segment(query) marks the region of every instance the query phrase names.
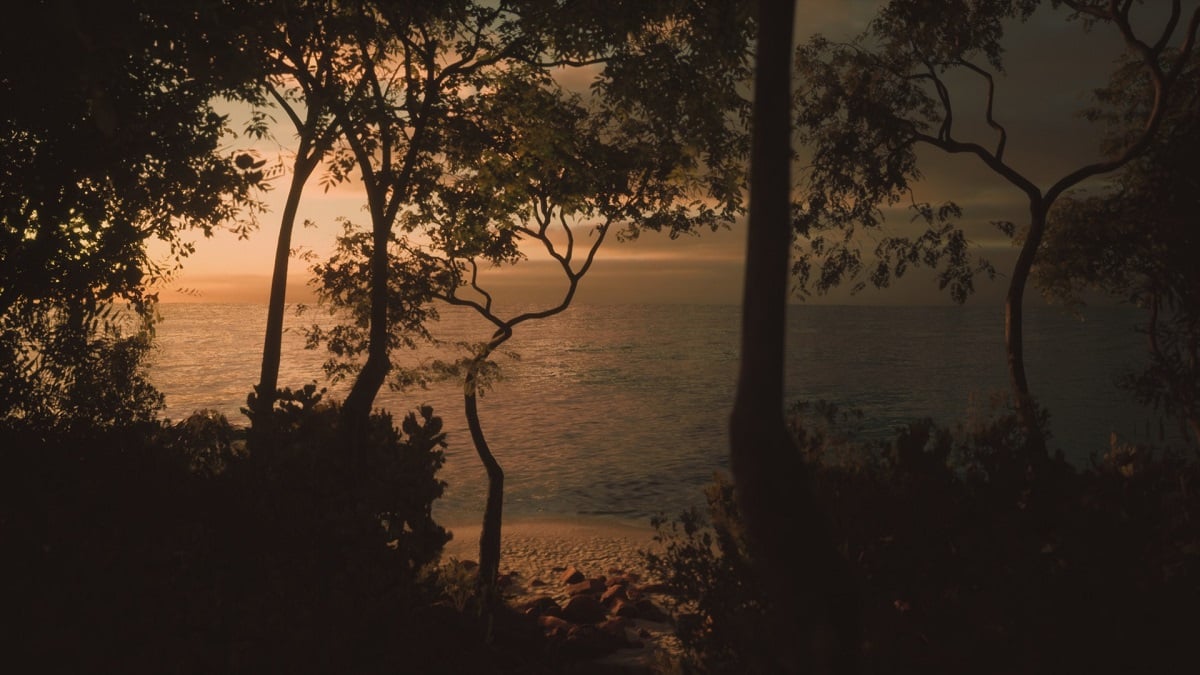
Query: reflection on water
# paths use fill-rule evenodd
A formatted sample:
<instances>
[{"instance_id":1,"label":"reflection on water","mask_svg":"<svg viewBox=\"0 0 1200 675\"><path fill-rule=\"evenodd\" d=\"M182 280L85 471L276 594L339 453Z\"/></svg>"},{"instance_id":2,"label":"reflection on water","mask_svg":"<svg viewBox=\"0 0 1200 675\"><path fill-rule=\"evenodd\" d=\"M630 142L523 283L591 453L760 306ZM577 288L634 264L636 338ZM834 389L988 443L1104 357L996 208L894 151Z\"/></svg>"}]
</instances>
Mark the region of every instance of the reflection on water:
<instances>
[{"instance_id":1,"label":"reflection on water","mask_svg":"<svg viewBox=\"0 0 1200 675\"><path fill-rule=\"evenodd\" d=\"M480 415L491 445L506 472L506 515L513 517L601 514L642 519L661 510L670 513L701 501L701 488L726 462L726 420L734 391L738 349L737 306L579 306L553 318L521 325L507 346L522 358L501 360L506 377L480 400ZM802 307L791 311L786 382L789 399L824 399L864 409L867 434L884 435L903 421L927 415L944 422L964 419L971 395L1005 390L1000 311L989 307ZM1138 364L1143 344L1130 329L1138 317L1131 309L1093 309L1084 323L1047 308L1030 312L1026 354L1032 388L1051 410L1055 443L1077 460L1105 447L1110 431L1137 438L1145 434L1147 416L1111 384L1119 370ZM177 419L199 408L213 408L242 424L239 409L257 376L266 314L263 305L165 305L152 379L167 396L167 417ZM481 513L485 477L471 448L461 409L461 385L447 382L412 392L382 392L377 404L399 413L428 402L445 418L450 444L442 477L450 483L446 496L436 507L443 518ZM299 319L289 315L280 382L289 387L322 380L323 352L304 351ZM436 334L446 340L486 339L491 328L465 312L445 310ZM422 355L403 354L399 360L415 363ZM332 387L335 396L347 386Z\"/></svg>"}]
</instances>

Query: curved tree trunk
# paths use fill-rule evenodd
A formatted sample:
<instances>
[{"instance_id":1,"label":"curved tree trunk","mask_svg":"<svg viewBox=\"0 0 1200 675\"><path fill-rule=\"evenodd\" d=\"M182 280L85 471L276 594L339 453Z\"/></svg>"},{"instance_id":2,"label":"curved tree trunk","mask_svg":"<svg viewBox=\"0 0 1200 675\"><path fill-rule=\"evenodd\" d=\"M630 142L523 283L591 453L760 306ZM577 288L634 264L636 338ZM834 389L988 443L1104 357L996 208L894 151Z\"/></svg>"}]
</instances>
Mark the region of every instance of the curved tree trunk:
<instances>
[{"instance_id":1,"label":"curved tree trunk","mask_svg":"<svg viewBox=\"0 0 1200 675\"><path fill-rule=\"evenodd\" d=\"M1024 310L1023 303L1025 290L1036 254L1044 235L1046 223L1046 206L1036 201L1031 207L1031 220L1027 235L1014 266L1005 301L1005 343L1008 371L1018 419L1027 436L1027 450L1030 454L1030 462L1040 462L1047 458L1045 432L1040 423L1036 402L1031 395L1026 374L1024 355Z\"/></svg>"},{"instance_id":2,"label":"curved tree trunk","mask_svg":"<svg viewBox=\"0 0 1200 675\"><path fill-rule=\"evenodd\" d=\"M388 345L389 328L388 321L388 293L389 273L387 244L390 237L390 229L379 226L383 219L382 214L376 214L373 207L372 219L374 229L370 265L370 319L368 343L368 357L343 404L342 419L346 436L345 440L351 453L351 460L354 466L362 467L365 460L366 432L373 403L391 368Z\"/></svg>"},{"instance_id":3,"label":"curved tree trunk","mask_svg":"<svg viewBox=\"0 0 1200 675\"><path fill-rule=\"evenodd\" d=\"M856 672L859 637L858 598L849 566L835 548L827 524L813 497L810 472L785 424L783 392L784 348L791 239L790 210L790 75L793 2L759 1L757 68L755 82L750 211L742 322L741 366L730 428L731 460L737 498L756 567L775 601L767 621L773 669L782 672Z\"/></svg>"},{"instance_id":4,"label":"curved tree trunk","mask_svg":"<svg viewBox=\"0 0 1200 675\"><path fill-rule=\"evenodd\" d=\"M491 452L481 427L477 405L477 366L472 365L471 371L466 375L464 391L464 407L472 442L487 474L488 482L486 502L479 544L479 568L478 585L481 599L488 611L494 598L501 554L501 535L504 475L501 467Z\"/></svg>"},{"instance_id":5,"label":"curved tree trunk","mask_svg":"<svg viewBox=\"0 0 1200 675\"><path fill-rule=\"evenodd\" d=\"M291 183L282 214L275 255L259 383L252 406L252 427L256 434L270 432L271 412L277 391L281 356L281 347L286 298L286 288L291 249L291 241L303 188L317 165L315 160L298 159L295 164ZM303 140L297 156L304 157L308 153Z\"/></svg>"}]
</instances>

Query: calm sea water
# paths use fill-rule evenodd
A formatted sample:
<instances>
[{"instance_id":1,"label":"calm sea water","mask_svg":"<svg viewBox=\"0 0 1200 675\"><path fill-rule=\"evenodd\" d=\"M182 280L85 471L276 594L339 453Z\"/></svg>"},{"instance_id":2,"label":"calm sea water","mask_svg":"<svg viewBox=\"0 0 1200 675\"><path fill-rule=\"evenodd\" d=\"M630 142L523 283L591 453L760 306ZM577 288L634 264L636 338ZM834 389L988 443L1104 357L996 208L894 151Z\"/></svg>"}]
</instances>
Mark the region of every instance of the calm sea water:
<instances>
[{"instance_id":1,"label":"calm sea water","mask_svg":"<svg viewBox=\"0 0 1200 675\"><path fill-rule=\"evenodd\" d=\"M557 317L521 325L508 345L521 359L500 359L506 377L480 400L481 421L493 450L505 469L507 518L599 515L642 520L657 512L673 513L702 501L702 488L727 462L726 424L735 387L739 310L737 306L575 306ZM1006 390L1000 311L989 307L879 307L797 306L790 313L787 391L790 400L826 400L863 409L866 434L882 435L909 419L928 416L946 424L963 420L976 402ZM1114 386L1116 375L1141 363L1144 340L1131 329L1138 319L1135 309L1091 308L1084 322L1050 308L1032 310L1028 320L1027 354L1031 386L1052 413L1053 443L1077 461L1106 448L1111 431L1135 440L1159 433L1157 420ZM163 305L158 348L150 377L166 395L166 416L176 420L202 407L221 411L237 424L246 421L238 411L258 375L265 305ZM476 517L482 510L485 477L471 446L462 412L461 384L445 382L420 391L382 392L376 404L399 414L427 402L445 419L450 441L442 476L450 486L436 511L445 520ZM280 383L292 387L323 380L324 352L305 350L299 328L314 319L289 315ZM480 340L491 334L488 326L467 312L446 311L435 332L445 339ZM401 355L411 364L432 355L420 353ZM330 389L334 396L346 390L345 384Z\"/></svg>"}]
</instances>

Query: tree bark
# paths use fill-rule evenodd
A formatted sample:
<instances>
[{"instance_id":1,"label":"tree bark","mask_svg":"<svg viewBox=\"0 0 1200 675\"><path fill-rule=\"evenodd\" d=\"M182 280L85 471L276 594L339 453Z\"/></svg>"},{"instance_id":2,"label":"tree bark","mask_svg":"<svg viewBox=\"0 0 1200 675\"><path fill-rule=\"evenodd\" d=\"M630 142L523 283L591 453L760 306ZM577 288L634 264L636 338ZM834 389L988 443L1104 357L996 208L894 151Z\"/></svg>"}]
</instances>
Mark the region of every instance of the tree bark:
<instances>
[{"instance_id":1,"label":"tree bark","mask_svg":"<svg viewBox=\"0 0 1200 675\"><path fill-rule=\"evenodd\" d=\"M352 462L361 467L365 458L366 432L373 403L391 368L388 344L389 331L388 318L388 285L389 281L388 250L387 246L390 238L390 228L380 225L385 222L381 208L372 206L373 240L370 262L370 318L368 342L368 357L343 404L342 418Z\"/></svg>"},{"instance_id":2,"label":"tree bark","mask_svg":"<svg viewBox=\"0 0 1200 675\"><path fill-rule=\"evenodd\" d=\"M811 473L784 422L783 379L791 233L790 214L790 77L793 3L762 0L759 4L750 188L751 194L742 322L741 366L730 428L731 464L735 482L735 492L756 568L775 601L767 617L774 671L855 673L859 639L858 602L850 568L837 551L812 491Z\"/></svg>"},{"instance_id":3,"label":"tree bark","mask_svg":"<svg viewBox=\"0 0 1200 675\"><path fill-rule=\"evenodd\" d=\"M1044 430L1041 425L1036 402L1031 395L1026 373L1024 354L1024 295L1035 257L1045 232L1047 212L1047 206L1040 200L1031 202L1031 219L1027 234L1013 269L1005 301L1005 345L1008 370L1018 420L1027 436L1026 447L1031 462L1039 463L1048 458Z\"/></svg>"},{"instance_id":4,"label":"tree bark","mask_svg":"<svg viewBox=\"0 0 1200 675\"><path fill-rule=\"evenodd\" d=\"M307 145L302 139L282 215L275 255L259 383L255 395L253 407L252 426L255 433L270 433L271 413L276 395L281 357L281 347L286 298L286 288L291 249L291 240L304 186L317 165L317 161L313 159L304 159L309 151Z\"/></svg>"},{"instance_id":5,"label":"tree bark","mask_svg":"<svg viewBox=\"0 0 1200 675\"><path fill-rule=\"evenodd\" d=\"M490 610L495 593L501 554L501 536L504 474L500 465L491 452L481 427L477 405L477 391L476 366L473 365L465 380L464 393L464 407L472 442L481 461L485 468L488 479L488 486L479 547L479 568L478 585L481 600L485 606L485 610Z\"/></svg>"}]
</instances>

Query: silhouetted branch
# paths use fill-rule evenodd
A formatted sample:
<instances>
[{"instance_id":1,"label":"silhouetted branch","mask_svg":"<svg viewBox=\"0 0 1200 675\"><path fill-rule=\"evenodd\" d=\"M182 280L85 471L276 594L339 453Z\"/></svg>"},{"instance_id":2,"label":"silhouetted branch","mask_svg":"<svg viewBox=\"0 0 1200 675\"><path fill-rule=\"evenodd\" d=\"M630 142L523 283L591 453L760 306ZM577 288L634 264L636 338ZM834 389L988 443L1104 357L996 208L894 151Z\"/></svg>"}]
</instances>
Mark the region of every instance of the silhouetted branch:
<instances>
[{"instance_id":1,"label":"silhouetted branch","mask_svg":"<svg viewBox=\"0 0 1200 675\"><path fill-rule=\"evenodd\" d=\"M987 93L985 113L985 118L989 126L999 132L999 137L994 155L998 161L1002 161L1006 143L1007 132L1004 126L999 124L994 118L994 99L995 85L993 75L984 69L970 62L960 58L957 63L975 72L985 79L987 83Z\"/></svg>"}]
</instances>

